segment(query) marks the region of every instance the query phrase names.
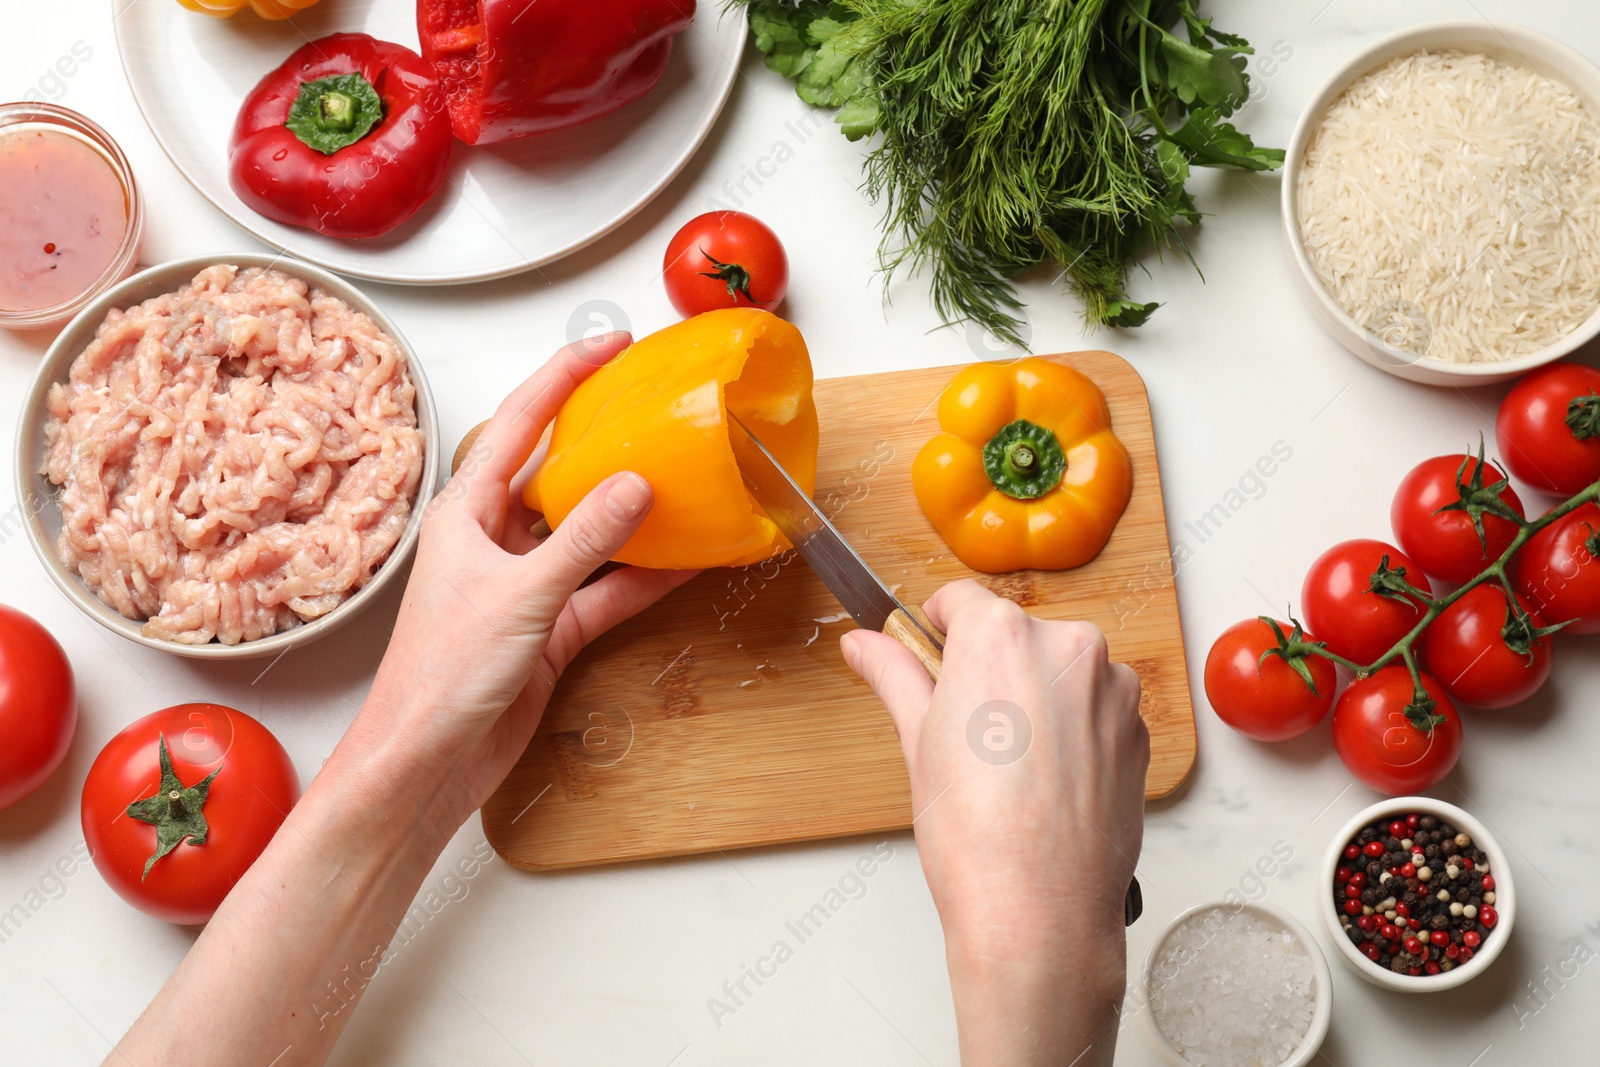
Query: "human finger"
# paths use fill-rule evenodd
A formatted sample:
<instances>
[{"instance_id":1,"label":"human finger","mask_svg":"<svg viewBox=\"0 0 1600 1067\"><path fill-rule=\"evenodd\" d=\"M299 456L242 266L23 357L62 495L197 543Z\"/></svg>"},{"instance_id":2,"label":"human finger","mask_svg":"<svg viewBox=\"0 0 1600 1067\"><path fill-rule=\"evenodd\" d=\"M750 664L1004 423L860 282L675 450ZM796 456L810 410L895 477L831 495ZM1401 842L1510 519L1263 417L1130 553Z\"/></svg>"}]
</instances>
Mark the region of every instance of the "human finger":
<instances>
[{"instance_id":1,"label":"human finger","mask_svg":"<svg viewBox=\"0 0 1600 1067\"><path fill-rule=\"evenodd\" d=\"M623 331L565 346L499 404L495 414L484 427L457 476L463 478L468 506L480 517L488 515L504 501L510 483L535 449L543 432L578 384L631 342L631 336Z\"/></svg>"},{"instance_id":2,"label":"human finger","mask_svg":"<svg viewBox=\"0 0 1600 1067\"><path fill-rule=\"evenodd\" d=\"M648 514L654 494L647 480L634 472L622 472L609 477L588 493L540 546L520 559L517 566L522 586L521 593L535 617L554 622L583 582L598 568L620 551Z\"/></svg>"},{"instance_id":3,"label":"human finger","mask_svg":"<svg viewBox=\"0 0 1600 1067\"><path fill-rule=\"evenodd\" d=\"M914 751L921 724L932 698L935 683L917 657L899 641L884 634L865 629L858 629L841 635L841 650L848 666L867 682L887 710L894 724L909 762Z\"/></svg>"}]
</instances>

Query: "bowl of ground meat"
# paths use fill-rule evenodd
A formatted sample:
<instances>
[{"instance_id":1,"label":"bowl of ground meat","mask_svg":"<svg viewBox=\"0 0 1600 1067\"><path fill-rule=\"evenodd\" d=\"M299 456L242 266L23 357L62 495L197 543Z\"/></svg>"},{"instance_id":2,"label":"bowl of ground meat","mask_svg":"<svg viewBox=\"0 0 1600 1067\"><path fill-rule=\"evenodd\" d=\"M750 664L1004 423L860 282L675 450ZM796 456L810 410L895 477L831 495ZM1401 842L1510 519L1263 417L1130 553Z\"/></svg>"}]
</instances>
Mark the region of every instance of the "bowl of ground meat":
<instances>
[{"instance_id":1,"label":"bowl of ground meat","mask_svg":"<svg viewBox=\"0 0 1600 1067\"><path fill-rule=\"evenodd\" d=\"M393 321L352 285L323 270L276 255L244 254L182 260L145 270L109 290L74 319L47 352L26 402L17 444L17 485L33 547L61 591L98 622L137 643L192 658L237 659L279 655L347 624L398 578L414 548L438 469L438 427L434 402L420 367Z\"/></svg>"}]
</instances>

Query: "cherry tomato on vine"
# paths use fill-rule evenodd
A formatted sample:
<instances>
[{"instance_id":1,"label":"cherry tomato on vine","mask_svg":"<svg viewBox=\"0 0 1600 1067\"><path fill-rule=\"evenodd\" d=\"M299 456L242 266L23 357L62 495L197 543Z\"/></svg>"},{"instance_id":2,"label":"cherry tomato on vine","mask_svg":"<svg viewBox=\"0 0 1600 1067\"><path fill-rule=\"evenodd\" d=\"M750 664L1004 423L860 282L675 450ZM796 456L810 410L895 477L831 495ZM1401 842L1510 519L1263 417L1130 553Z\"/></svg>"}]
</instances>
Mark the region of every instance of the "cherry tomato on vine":
<instances>
[{"instance_id":1,"label":"cherry tomato on vine","mask_svg":"<svg viewBox=\"0 0 1600 1067\"><path fill-rule=\"evenodd\" d=\"M1502 401L1496 417L1496 445L1506 467L1515 477L1539 489L1561 496L1572 496L1600 478L1600 370L1582 364L1562 362L1532 371L1519 380Z\"/></svg>"},{"instance_id":2,"label":"cherry tomato on vine","mask_svg":"<svg viewBox=\"0 0 1600 1067\"><path fill-rule=\"evenodd\" d=\"M1308 673L1315 690L1280 651L1279 633L1289 641L1288 655L1293 655L1295 643L1315 640L1279 621L1279 632L1274 633L1273 624L1258 618L1240 622L1223 631L1211 648L1203 670L1206 696L1220 719L1243 734L1261 741L1280 741L1300 735L1319 724L1332 706L1338 679L1332 662L1313 653L1295 657Z\"/></svg>"},{"instance_id":3,"label":"cherry tomato on vine","mask_svg":"<svg viewBox=\"0 0 1600 1067\"><path fill-rule=\"evenodd\" d=\"M1509 617L1507 596L1503 588L1485 583L1470 590L1437 617L1422 634L1420 645L1422 656L1432 674L1454 701L1471 707L1506 708L1525 701L1545 683L1552 667L1552 650L1549 635L1539 633L1544 624L1520 596L1517 604L1526 617L1525 627Z\"/></svg>"},{"instance_id":4,"label":"cherry tomato on vine","mask_svg":"<svg viewBox=\"0 0 1600 1067\"><path fill-rule=\"evenodd\" d=\"M60 764L74 735L77 719L77 704L73 673L63 649L40 623L22 612L0 604L0 808L7 807L34 792Z\"/></svg>"},{"instance_id":5,"label":"cherry tomato on vine","mask_svg":"<svg viewBox=\"0 0 1600 1067\"><path fill-rule=\"evenodd\" d=\"M1600 633L1600 506L1587 502L1541 530L1527 541L1512 560L1513 579L1520 595L1528 601L1548 624L1568 623L1563 633Z\"/></svg>"},{"instance_id":6,"label":"cherry tomato on vine","mask_svg":"<svg viewBox=\"0 0 1600 1067\"><path fill-rule=\"evenodd\" d=\"M1440 782L1454 766L1461 750L1462 730L1459 715L1441 685L1426 671L1420 676L1425 691L1436 703L1431 713L1441 719L1425 730L1412 722L1405 709L1413 700L1413 680L1404 665L1392 664L1363 679L1351 682L1335 705L1332 728L1335 748L1350 774L1371 788L1392 795L1422 791Z\"/></svg>"},{"instance_id":7,"label":"cherry tomato on vine","mask_svg":"<svg viewBox=\"0 0 1600 1067\"><path fill-rule=\"evenodd\" d=\"M735 307L756 307L770 311L779 305L786 294L789 277L788 259L776 234L759 220L742 212L723 210L705 213L690 220L674 235L666 250L663 275L668 295L675 309L686 317L717 309Z\"/></svg>"},{"instance_id":8,"label":"cherry tomato on vine","mask_svg":"<svg viewBox=\"0 0 1600 1067\"><path fill-rule=\"evenodd\" d=\"M193 703L166 708L139 719L115 736L96 758L85 781L81 809L82 828L96 867L118 895L149 915L180 925L207 922L229 891L264 850L299 795L298 781L290 759L275 737L253 717L219 704Z\"/></svg>"},{"instance_id":9,"label":"cherry tomato on vine","mask_svg":"<svg viewBox=\"0 0 1600 1067\"><path fill-rule=\"evenodd\" d=\"M1480 539L1470 510L1460 506L1465 491L1483 506L1495 498L1518 516L1524 515L1522 503L1508 482L1497 492L1490 492L1493 486L1506 480L1504 474L1492 464L1480 464L1479 459L1465 454L1430 458L1417 465L1402 481L1391 506L1391 525L1399 545L1427 574L1453 583L1467 582L1500 557L1520 530L1517 522L1488 510L1479 510L1484 538Z\"/></svg>"},{"instance_id":10,"label":"cherry tomato on vine","mask_svg":"<svg viewBox=\"0 0 1600 1067\"><path fill-rule=\"evenodd\" d=\"M1344 541L1327 550L1311 565L1302 588L1302 607L1307 628L1333 652L1364 666L1377 660L1422 620L1427 608L1410 595L1401 593L1392 596L1372 591L1372 577L1387 555L1390 572L1404 570L1404 581L1430 596L1433 590L1425 574L1408 556L1389 544L1369 538Z\"/></svg>"}]
</instances>

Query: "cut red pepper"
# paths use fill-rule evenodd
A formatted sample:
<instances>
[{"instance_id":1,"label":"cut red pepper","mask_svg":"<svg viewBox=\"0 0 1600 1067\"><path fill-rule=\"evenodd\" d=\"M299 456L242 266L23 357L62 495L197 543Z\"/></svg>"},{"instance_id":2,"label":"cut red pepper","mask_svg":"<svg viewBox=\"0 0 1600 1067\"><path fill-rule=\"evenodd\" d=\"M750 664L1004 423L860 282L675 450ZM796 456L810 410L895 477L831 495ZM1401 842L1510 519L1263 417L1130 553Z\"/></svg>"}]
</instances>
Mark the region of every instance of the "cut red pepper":
<instances>
[{"instance_id":1,"label":"cut red pepper","mask_svg":"<svg viewBox=\"0 0 1600 1067\"><path fill-rule=\"evenodd\" d=\"M243 104L229 142L229 183L250 208L271 219L341 238L377 237L405 223L437 190L446 176L453 139L445 98L432 68L412 50L359 33L331 35L302 46L258 84Z\"/></svg>"},{"instance_id":2,"label":"cut red pepper","mask_svg":"<svg viewBox=\"0 0 1600 1067\"><path fill-rule=\"evenodd\" d=\"M675 35L689 26L695 11L695 0L418 0L418 26L423 56L434 66L447 97L457 138L471 144L493 143L581 124L608 113L648 93L662 79Z\"/></svg>"}]
</instances>

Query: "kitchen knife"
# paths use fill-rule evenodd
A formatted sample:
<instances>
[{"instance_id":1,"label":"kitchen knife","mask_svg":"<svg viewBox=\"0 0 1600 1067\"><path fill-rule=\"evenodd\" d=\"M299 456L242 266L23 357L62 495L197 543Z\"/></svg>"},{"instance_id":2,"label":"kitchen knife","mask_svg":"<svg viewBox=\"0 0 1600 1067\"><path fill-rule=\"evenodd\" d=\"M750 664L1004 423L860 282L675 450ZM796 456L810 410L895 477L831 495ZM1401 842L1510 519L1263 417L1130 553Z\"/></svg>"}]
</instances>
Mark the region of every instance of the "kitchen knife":
<instances>
[{"instance_id":1,"label":"kitchen knife","mask_svg":"<svg viewBox=\"0 0 1600 1067\"><path fill-rule=\"evenodd\" d=\"M922 612L899 601L781 465L740 420L729 411L729 437L734 457L749 493L860 626L887 633L908 647L937 681L941 670L944 636ZM1130 925L1142 914L1142 893L1136 878L1130 882L1125 898L1125 925Z\"/></svg>"},{"instance_id":2,"label":"kitchen knife","mask_svg":"<svg viewBox=\"0 0 1600 1067\"><path fill-rule=\"evenodd\" d=\"M936 680L940 675L944 637L919 609L902 604L867 565L810 498L735 414L729 412L730 442L738 468L751 496L821 579L859 626L888 634L907 646Z\"/></svg>"}]
</instances>

